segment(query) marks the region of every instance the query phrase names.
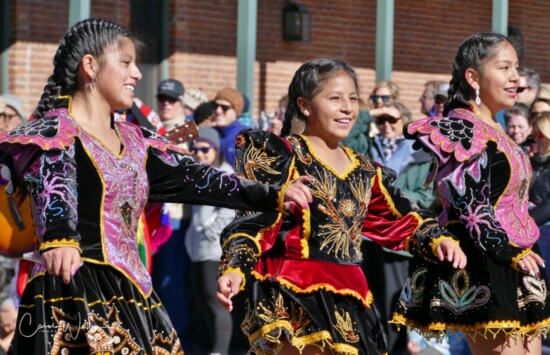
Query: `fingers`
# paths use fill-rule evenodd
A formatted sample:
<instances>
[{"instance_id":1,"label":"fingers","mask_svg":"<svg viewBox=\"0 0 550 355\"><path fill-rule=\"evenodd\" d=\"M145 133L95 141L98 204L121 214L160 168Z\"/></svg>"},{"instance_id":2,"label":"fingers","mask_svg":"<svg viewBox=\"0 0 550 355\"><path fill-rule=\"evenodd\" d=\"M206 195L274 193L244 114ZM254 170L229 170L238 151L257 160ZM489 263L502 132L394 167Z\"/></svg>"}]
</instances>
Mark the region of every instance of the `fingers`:
<instances>
[{"instance_id":1,"label":"fingers","mask_svg":"<svg viewBox=\"0 0 550 355\"><path fill-rule=\"evenodd\" d=\"M436 255L440 261L447 260L448 262L452 262L453 268L459 268L463 269L467 263L467 258L466 256L460 247L456 242L449 240L443 240L437 245L436 250Z\"/></svg>"},{"instance_id":2,"label":"fingers","mask_svg":"<svg viewBox=\"0 0 550 355\"><path fill-rule=\"evenodd\" d=\"M284 205L286 209L290 209L292 205L287 202L293 202L300 206L304 209L307 209L312 201L312 197L311 193L308 187L304 184L313 180L307 176L300 176L286 189L285 194L285 201Z\"/></svg>"},{"instance_id":3,"label":"fingers","mask_svg":"<svg viewBox=\"0 0 550 355\"><path fill-rule=\"evenodd\" d=\"M239 288L242 282L242 278L240 274L231 272L222 276L218 280L218 287L217 298L221 305L227 310L231 312L233 308L231 298L239 292Z\"/></svg>"},{"instance_id":4,"label":"fingers","mask_svg":"<svg viewBox=\"0 0 550 355\"><path fill-rule=\"evenodd\" d=\"M539 265L539 261L540 262L544 263L537 254L531 252L519 261L518 260L518 264L519 268L530 275L534 277L540 275Z\"/></svg>"},{"instance_id":5,"label":"fingers","mask_svg":"<svg viewBox=\"0 0 550 355\"><path fill-rule=\"evenodd\" d=\"M47 272L55 276L60 276L65 284L69 283L71 278L76 272L80 266L80 254L78 250L72 247L62 247L56 248L47 251L42 254L42 262Z\"/></svg>"}]
</instances>

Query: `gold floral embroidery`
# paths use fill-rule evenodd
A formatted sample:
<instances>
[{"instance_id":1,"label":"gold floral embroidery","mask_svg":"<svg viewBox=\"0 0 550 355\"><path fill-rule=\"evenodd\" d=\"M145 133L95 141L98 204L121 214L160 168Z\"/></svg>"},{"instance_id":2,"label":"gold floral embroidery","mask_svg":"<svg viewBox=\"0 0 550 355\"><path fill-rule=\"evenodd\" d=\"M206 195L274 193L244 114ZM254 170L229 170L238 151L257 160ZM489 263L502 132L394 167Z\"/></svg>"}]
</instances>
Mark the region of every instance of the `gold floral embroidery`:
<instances>
[{"instance_id":1,"label":"gold floral embroidery","mask_svg":"<svg viewBox=\"0 0 550 355\"><path fill-rule=\"evenodd\" d=\"M57 331L53 339L52 354L61 354L70 353L71 348L81 347L87 343L90 353L118 353L132 355L137 355L142 349L132 338L128 330L123 328L118 316L118 311L114 306L110 309L106 320L92 313L88 315L88 318L81 324L73 325L81 320L71 317L58 308L53 307L53 315L57 325Z\"/></svg>"},{"instance_id":2,"label":"gold floral embroidery","mask_svg":"<svg viewBox=\"0 0 550 355\"><path fill-rule=\"evenodd\" d=\"M317 206L319 210L328 217L331 223L325 224L319 226L320 230L317 235L323 238L320 248L321 249L347 260L351 260L350 249L353 246L356 255L360 255L359 246L361 239L361 225L363 221L370 198L370 190L366 185L362 178L349 179L349 186L356 200L360 202L358 209L349 198L340 203L340 212L338 208L336 179L331 176L324 168L321 172L317 170L315 174L319 177L313 180L309 185L312 195L323 202ZM345 218L351 219L353 222L349 228L348 223ZM342 203L349 205L342 207ZM351 212L348 217L345 213ZM344 213L344 209L349 211Z\"/></svg>"},{"instance_id":3,"label":"gold floral embroidery","mask_svg":"<svg viewBox=\"0 0 550 355\"><path fill-rule=\"evenodd\" d=\"M273 175L281 175L281 172L278 171L271 168L271 165L281 158L278 156L268 156L266 152L266 148L267 142L265 142L261 148L257 148L252 145L253 144L249 145L244 153L244 156L242 160L244 164L244 170L248 179L258 181L254 171L262 171L268 174ZM258 180L262 182L262 179Z\"/></svg>"},{"instance_id":4,"label":"gold floral embroidery","mask_svg":"<svg viewBox=\"0 0 550 355\"><path fill-rule=\"evenodd\" d=\"M341 211L344 216L349 218L350 217L353 215L355 209L355 205L354 204L351 200L347 199L344 199L340 204Z\"/></svg>"},{"instance_id":5,"label":"gold floral embroidery","mask_svg":"<svg viewBox=\"0 0 550 355\"><path fill-rule=\"evenodd\" d=\"M342 311L342 315L337 311L334 312L336 319L337 324L333 326L341 335L347 342L354 343L358 342L360 340L359 336L356 331L353 327L353 323L350 316L349 312Z\"/></svg>"},{"instance_id":6,"label":"gold floral embroidery","mask_svg":"<svg viewBox=\"0 0 550 355\"><path fill-rule=\"evenodd\" d=\"M269 307L265 307L260 301L258 307L261 312L257 316L267 323L272 323L278 320L285 319L289 319L290 315L287 309L284 304L284 300L283 299L282 294L279 293L277 298L274 302L272 301L268 302L270 303Z\"/></svg>"},{"instance_id":7,"label":"gold floral embroidery","mask_svg":"<svg viewBox=\"0 0 550 355\"><path fill-rule=\"evenodd\" d=\"M291 136L287 138L287 141L292 145L293 149L296 153L300 161L307 165L311 164L313 160L312 156L308 153L304 152L301 146L300 141L295 137Z\"/></svg>"}]
</instances>

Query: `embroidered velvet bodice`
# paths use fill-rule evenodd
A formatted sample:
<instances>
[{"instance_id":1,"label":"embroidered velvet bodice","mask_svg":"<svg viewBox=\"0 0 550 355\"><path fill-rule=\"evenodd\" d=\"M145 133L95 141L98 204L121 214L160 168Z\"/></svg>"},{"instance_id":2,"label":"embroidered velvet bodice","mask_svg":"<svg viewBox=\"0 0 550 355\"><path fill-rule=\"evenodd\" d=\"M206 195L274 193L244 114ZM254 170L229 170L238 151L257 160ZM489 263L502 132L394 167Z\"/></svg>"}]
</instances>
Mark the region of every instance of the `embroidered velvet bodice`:
<instances>
[{"instance_id":1,"label":"embroidered velvet bodice","mask_svg":"<svg viewBox=\"0 0 550 355\"><path fill-rule=\"evenodd\" d=\"M246 131L237 136L236 170L250 179L266 182L280 181L286 184L297 176L309 176L312 180L308 185L313 198L307 209L297 208L287 215L279 213L247 214L229 225L224 232L224 254L221 267L222 272L241 272L244 279L251 274L258 279L272 278L298 292L309 292L322 288L338 293L354 295L368 307L370 303L366 281L359 266L363 257L360 251L360 245L363 235L385 247L395 250L407 249L433 261L432 241L443 236L444 231L440 229L433 219L428 218L390 185L389 179L365 157L354 152L348 148L343 148L350 162L349 168L340 175L315 155L306 137L293 135L284 140L268 132Z\"/></svg>"},{"instance_id":2,"label":"embroidered velvet bodice","mask_svg":"<svg viewBox=\"0 0 550 355\"><path fill-rule=\"evenodd\" d=\"M441 222L451 227L455 222L459 222L478 246L505 262L512 262L523 253L522 249L530 248L536 241L539 235L538 229L528 213L528 196L527 192L532 173L528 157L524 153L505 133L484 122L467 109L458 109L449 113L449 117L432 117L413 122L405 128L407 135L415 138L436 157L435 168L432 174L435 179L442 198L444 210L440 217Z\"/></svg>"},{"instance_id":3,"label":"embroidered velvet bodice","mask_svg":"<svg viewBox=\"0 0 550 355\"><path fill-rule=\"evenodd\" d=\"M87 262L112 266L126 276L147 297L151 292L151 280L139 257L136 238L138 220L146 202L172 202L215 205L223 207L267 211L273 211L283 202L279 200L279 187L253 183L207 165L199 164L183 150L171 144L162 137L126 122L116 122L115 127L123 147L120 154L111 151L96 138L82 130L65 109L55 109L43 118L16 129L0 135L0 151L11 155L15 163L13 178L22 187L24 181L30 192L35 223L39 241L38 248L42 252L55 247L68 246L78 248L81 252L81 259ZM42 265L36 264L32 275L37 275L44 271Z\"/></svg>"}]
</instances>

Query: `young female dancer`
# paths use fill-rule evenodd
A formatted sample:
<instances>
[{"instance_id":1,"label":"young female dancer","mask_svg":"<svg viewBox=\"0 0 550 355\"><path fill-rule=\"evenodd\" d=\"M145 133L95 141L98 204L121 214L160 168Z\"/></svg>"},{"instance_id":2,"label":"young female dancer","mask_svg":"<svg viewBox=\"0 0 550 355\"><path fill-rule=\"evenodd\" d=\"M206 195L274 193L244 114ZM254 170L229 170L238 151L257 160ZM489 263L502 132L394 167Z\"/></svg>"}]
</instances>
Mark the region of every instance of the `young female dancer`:
<instances>
[{"instance_id":1,"label":"young female dancer","mask_svg":"<svg viewBox=\"0 0 550 355\"><path fill-rule=\"evenodd\" d=\"M20 193L30 195L41 261L34 266L20 304L13 350L17 354L182 354L180 343L165 310L151 287L151 280L139 257L136 238L138 219L146 202L181 202L197 204L207 203L233 208L274 211L284 197L306 208L309 192L301 179L283 192L276 187L243 180L235 176L195 162L191 156L161 137L130 123L112 121L112 110L131 107L135 86L142 76L136 65L136 40L118 24L106 20L88 19L73 26L64 36L54 58L54 71L49 79L34 115L35 121L0 135L0 150L13 158L13 180L19 185Z\"/></svg>"},{"instance_id":2,"label":"young female dancer","mask_svg":"<svg viewBox=\"0 0 550 355\"><path fill-rule=\"evenodd\" d=\"M460 239L460 244L469 259L465 270L454 270L422 262L412 265L412 273L402 294L394 318L394 322L419 328L421 332L441 334L444 330L461 331L467 334L470 347L477 354L541 354L541 334L546 334L550 326L550 312L543 260L532 248L539 235L538 228L528 212L528 192L531 175L529 159L518 145L514 143L495 120L496 113L514 104L519 78L517 71L518 61L515 49L504 35L490 33L483 33L472 36L462 43L456 56L444 117L425 118L405 126L405 134L417 140L417 144L433 153L435 160L434 176L443 206L440 222Z\"/></svg>"},{"instance_id":3,"label":"young female dancer","mask_svg":"<svg viewBox=\"0 0 550 355\"><path fill-rule=\"evenodd\" d=\"M231 297L247 287L247 312L241 328L249 339L253 351L260 354L277 351L286 354L298 353L379 354L387 351L378 318L372 307L372 297L361 269L360 243L363 234L386 247L396 250L405 249L433 261L447 259L456 268L465 266L466 258L453 238L431 218L416 208L396 190L389 186L390 181L381 170L362 155L340 145L340 141L347 137L359 112L357 75L345 62L329 59L321 59L303 64L295 74L289 88L289 101L282 132L284 140L268 132L246 131L237 138L237 172L251 179L285 183L298 176L310 176L309 188L313 198L308 209L294 208L290 214L270 213L243 216L227 227L223 237L222 275L218 281L218 298L229 311L233 307ZM292 118L296 116L307 123L303 135L289 135Z\"/></svg>"}]
</instances>

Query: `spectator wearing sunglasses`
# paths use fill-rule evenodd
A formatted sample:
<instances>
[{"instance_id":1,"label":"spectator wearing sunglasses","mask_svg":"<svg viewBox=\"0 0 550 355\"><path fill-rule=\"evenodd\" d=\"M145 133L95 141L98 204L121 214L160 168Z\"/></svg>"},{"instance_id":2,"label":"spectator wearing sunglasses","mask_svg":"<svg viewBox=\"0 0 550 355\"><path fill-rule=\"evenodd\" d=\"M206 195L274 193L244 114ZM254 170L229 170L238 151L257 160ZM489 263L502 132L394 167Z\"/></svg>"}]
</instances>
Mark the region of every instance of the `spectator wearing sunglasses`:
<instances>
[{"instance_id":1,"label":"spectator wearing sunglasses","mask_svg":"<svg viewBox=\"0 0 550 355\"><path fill-rule=\"evenodd\" d=\"M423 115L428 116L432 116L435 102L435 96L438 91L438 89L441 85L446 83L443 81L438 81L433 80L427 81L424 85L425 87L419 99L421 105L420 110Z\"/></svg>"},{"instance_id":2,"label":"spectator wearing sunglasses","mask_svg":"<svg viewBox=\"0 0 550 355\"><path fill-rule=\"evenodd\" d=\"M170 131L175 128L185 123L186 119L183 102L184 92L184 86L180 81L173 79L168 79L160 82L158 88L156 97L157 99L158 112L166 131Z\"/></svg>"},{"instance_id":3,"label":"spectator wearing sunglasses","mask_svg":"<svg viewBox=\"0 0 550 355\"><path fill-rule=\"evenodd\" d=\"M218 92L213 100L215 109L214 115L212 121L214 126L218 131L220 135L220 151L224 159L232 166L234 166L235 158L235 140L238 134L244 129L249 128L237 120L243 111L244 102L242 94L238 90L227 87Z\"/></svg>"},{"instance_id":4,"label":"spectator wearing sunglasses","mask_svg":"<svg viewBox=\"0 0 550 355\"><path fill-rule=\"evenodd\" d=\"M399 89L397 85L391 81L379 81L375 86L370 96L372 108L379 108L383 107L385 103L399 99Z\"/></svg>"},{"instance_id":5,"label":"spectator wearing sunglasses","mask_svg":"<svg viewBox=\"0 0 550 355\"><path fill-rule=\"evenodd\" d=\"M192 332L193 352L197 354L228 354L232 331L232 318L230 313L223 308L216 298L217 284L217 275L222 253L220 238L223 228L234 219L235 213L232 209L202 205L193 205L191 223L186 233L185 240L185 248L191 260L190 287L191 297L191 311L194 324ZM228 172L234 171L219 153L220 147L220 138L218 132L212 127L199 127L199 137L193 143L191 150L197 162L210 165Z\"/></svg>"}]
</instances>

